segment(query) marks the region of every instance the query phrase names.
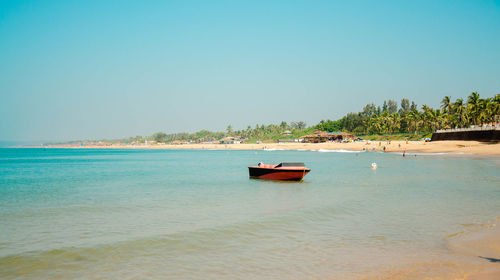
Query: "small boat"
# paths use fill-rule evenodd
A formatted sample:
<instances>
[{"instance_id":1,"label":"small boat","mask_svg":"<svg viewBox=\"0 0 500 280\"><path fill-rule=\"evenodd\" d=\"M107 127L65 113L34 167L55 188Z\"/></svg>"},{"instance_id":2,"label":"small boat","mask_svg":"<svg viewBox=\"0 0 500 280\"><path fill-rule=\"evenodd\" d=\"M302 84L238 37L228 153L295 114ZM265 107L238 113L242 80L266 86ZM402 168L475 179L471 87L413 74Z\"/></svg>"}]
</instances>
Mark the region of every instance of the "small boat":
<instances>
[{"instance_id":1,"label":"small boat","mask_svg":"<svg viewBox=\"0 0 500 280\"><path fill-rule=\"evenodd\" d=\"M305 167L304 163L290 163L285 162L278 164L274 165L270 165L259 163L258 166L249 166L249 174L250 178L254 178L274 180L301 180L305 175L311 171L311 169Z\"/></svg>"}]
</instances>

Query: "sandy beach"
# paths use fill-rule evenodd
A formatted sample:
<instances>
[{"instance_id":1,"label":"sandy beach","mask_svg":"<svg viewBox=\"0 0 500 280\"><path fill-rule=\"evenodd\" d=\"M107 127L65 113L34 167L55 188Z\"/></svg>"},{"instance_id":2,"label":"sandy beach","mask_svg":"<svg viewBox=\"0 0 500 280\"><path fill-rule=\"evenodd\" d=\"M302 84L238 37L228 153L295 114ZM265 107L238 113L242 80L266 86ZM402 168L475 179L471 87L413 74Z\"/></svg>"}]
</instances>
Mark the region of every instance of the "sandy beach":
<instances>
[{"instance_id":1,"label":"sandy beach","mask_svg":"<svg viewBox=\"0 0 500 280\"><path fill-rule=\"evenodd\" d=\"M112 144L91 144L51 145L45 147L54 148L107 148L130 149L185 149L208 150L218 149L231 150L270 150L274 149L279 150L323 150L380 151L385 147L385 152L396 152L403 153L405 150L407 154L418 153L445 153L468 154L491 155L500 155L500 143L483 142L473 141L439 141L435 142L413 141L357 141L359 142L345 143L328 142L324 143L273 143L251 144L194 144L174 145L164 144L146 145L142 144L138 145Z\"/></svg>"}]
</instances>

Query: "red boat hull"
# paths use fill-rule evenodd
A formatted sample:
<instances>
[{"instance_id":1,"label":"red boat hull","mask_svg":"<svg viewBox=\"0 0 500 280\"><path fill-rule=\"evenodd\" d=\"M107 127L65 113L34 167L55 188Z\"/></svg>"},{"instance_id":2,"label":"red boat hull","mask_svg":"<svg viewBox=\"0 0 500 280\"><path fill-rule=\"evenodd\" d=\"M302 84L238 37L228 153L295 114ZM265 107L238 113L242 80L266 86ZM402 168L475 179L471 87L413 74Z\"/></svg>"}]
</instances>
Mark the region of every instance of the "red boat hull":
<instances>
[{"instance_id":1,"label":"red boat hull","mask_svg":"<svg viewBox=\"0 0 500 280\"><path fill-rule=\"evenodd\" d=\"M250 178L255 178L273 180L302 180L305 175L311 170L303 167L301 168L271 168L253 167L249 167Z\"/></svg>"}]
</instances>

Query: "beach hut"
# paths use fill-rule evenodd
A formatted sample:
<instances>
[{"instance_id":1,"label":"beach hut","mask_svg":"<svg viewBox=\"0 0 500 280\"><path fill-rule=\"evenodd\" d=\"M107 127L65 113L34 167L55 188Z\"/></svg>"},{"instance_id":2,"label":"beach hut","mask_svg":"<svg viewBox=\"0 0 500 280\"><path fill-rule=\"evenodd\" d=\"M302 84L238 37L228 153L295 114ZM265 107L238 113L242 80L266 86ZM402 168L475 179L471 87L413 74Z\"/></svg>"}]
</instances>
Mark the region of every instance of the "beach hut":
<instances>
[{"instance_id":1,"label":"beach hut","mask_svg":"<svg viewBox=\"0 0 500 280\"><path fill-rule=\"evenodd\" d=\"M220 144L240 144L245 140L247 140L247 138L243 138L239 136L235 136L237 137L226 137L220 140L219 141Z\"/></svg>"},{"instance_id":2,"label":"beach hut","mask_svg":"<svg viewBox=\"0 0 500 280\"><path fill-rule=\"evenodd\" d=\"M337 141L352 140L356 140L357 138L356 136L345 132L318 132L318 133L302 136L303 142L312 143L319 143Z\"/></svg>"},{"instance_id":3,"label":"beach hut","mask_svg":"<svg viewBox=\"0 0 500 280\"><path fill-rule=\"evenodd\" d=\"M235 140L236 141L234 137L226 137L220 140L219 141L220 144L235 144Z\"/></svg>"}]
</instances>

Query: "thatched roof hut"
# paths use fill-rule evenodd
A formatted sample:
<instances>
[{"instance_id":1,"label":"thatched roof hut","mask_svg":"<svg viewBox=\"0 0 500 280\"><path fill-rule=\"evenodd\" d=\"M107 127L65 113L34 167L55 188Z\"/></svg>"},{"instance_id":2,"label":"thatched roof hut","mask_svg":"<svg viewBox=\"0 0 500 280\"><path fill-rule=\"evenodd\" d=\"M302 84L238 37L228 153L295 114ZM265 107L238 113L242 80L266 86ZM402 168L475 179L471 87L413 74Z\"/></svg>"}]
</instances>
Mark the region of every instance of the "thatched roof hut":
<instances>
[{"instance_id":1,"label":"thatched roof hut","mask_svg":"<svg viewBox=\"0 0 500 280\"><path fill-rule=\"evenodd\" d=\"M307 135L300 137L302 138L304 142L313 143L319 143L331 141L340 141L348 139L354 140L358 138L354 135L344 132L318 132L318 133Z\"/></svg>"}]
</instances>

